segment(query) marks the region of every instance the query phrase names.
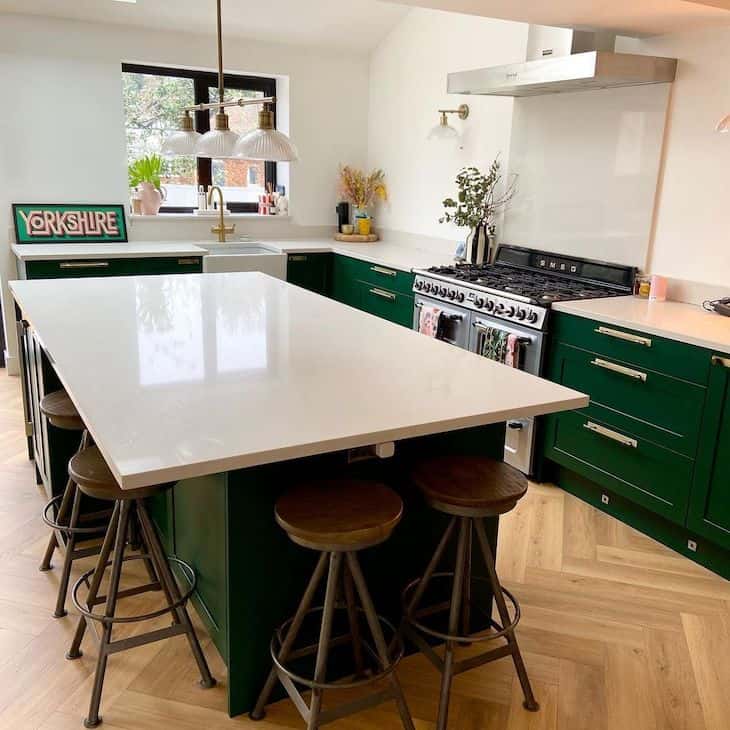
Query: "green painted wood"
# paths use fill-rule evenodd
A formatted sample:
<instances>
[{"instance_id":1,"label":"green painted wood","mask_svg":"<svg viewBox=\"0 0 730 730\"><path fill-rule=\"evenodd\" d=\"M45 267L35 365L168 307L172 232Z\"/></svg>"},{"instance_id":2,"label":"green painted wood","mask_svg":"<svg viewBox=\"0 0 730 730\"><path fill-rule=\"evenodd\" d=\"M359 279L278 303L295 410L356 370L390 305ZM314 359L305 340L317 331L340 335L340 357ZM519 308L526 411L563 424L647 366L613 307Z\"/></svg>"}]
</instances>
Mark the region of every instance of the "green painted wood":
<instances>
[{"instance_id":1,"label":"green painted wood","mask_svg":"<svg viewBox=\"0 0 730 730\"><path fill-rule=\"evenodd\" d=\"M730 550L730 369L718 363L712 367L707 401L687 522L688 526L699 534L725 548Z\"/></svg>"},{"instance_id":2,"label":"green painted wood","mask_svg":"<svg viewBox=\"0 0 730 730\"><path fill-rule=\"evenodd\" d=\"M367 282L358 281L356 285L358 292L359 308L367 312L401 325L408 327L412 327L414 300L413 296L385 289Z\"/></svg>"},{"instance_id":3,"label":"green painted wood","mask_svg":"<svg viewBox=\"0 0 730 730\"><path fill-rule=\"evenodd\" d=\"M622 435L637 439L637 448L629 447L586 429L585 424L589 421L611 428L611 424L590 417L582 412L573 411L550 416L547 420L546 457L674 522L684 524L686 516L694 464L693 460L657 445L630 432L622 431Z\"/></svg>"},{"instance_id":4,"label":"green painted wood","mask_svg":"<svg viewBox=\"0 0 730 730\"><path fill-rule=\"evenodd\" d=\"M706 386L709 375L709 366L708 350L672 340L616 326L562 313L552 313L551 318L552 337L554 342L566 343L631 365L649 369ZM652 344L648 347L595 332L600 327L605 327L622 332L649 338Z\"/></svg>"},{"instance_id":5,"label":"green painted wood","mask_svg":"<svg viewBox=\"0 0 730 730\"><path fill-rule=\"evenodd\" d=\"M359 294L357 283L355 260L349 257L338 255L334 255L332 263L332 274L330 292L330 296L337 301L355 307L360 308Z\"/></svg>"},{"instance_id":6,"label":"green painted wood","mask_svg":"<svg viewBox=\"0 0 730 730\"><path fill-rule=\"evenodd\" d=\"M301 287L322 295L328 295L331 287L332 265L333 254L329 253L302 253L300 254L289 254L287 258L287 281Z\"/></svg>"},{"instance_id":7,"label":"green painted wood","mask_svg":"<svg viewBox=\"0 0 730 730\"><path fill-rule=\"evenodd\" d=\"M173 257L112 258L108 259L98 258L80 260L26 261L26 275L28 279L71 278L165 274L188 273L202 273L202 257L182 257ZM106 264L103 266L88 266L88 264Z\"/></svg>"},{"instance_id":8,"label":"green painted wood","mask_svg":"<svg viewBox=\"0 0 730 730\"><path fill-rule=\"evenodd\" d=\"M690 457L694 457L697 447L707 388L645 368L638 369L628 363L596 354L574 346L558 343L551 353L550 377L557 382L590 395L591 403L602 407L602 419L608 423ZM604 368L601 362L630 368L645 375L645 381Z\"/></svg>"},{"instance_id":9,"label":"green painted wood","mask_svg":"<svg viewBox=\"0 0 730 730\"><path fill-rule=\"evenodd\" d=\"M174 490L167 490L167 491L157 494L146 499L146 506L151 517L156 525L165 550L168 555L175 555L174 508Z\"/></svg>"},{"instance_id":10,"label":"green painted wood","mask_svg":"<svg viewBox=\"0 0 730 730\"><path fill-rule=\"evenodd\" d=\"M610 491L594 483L577 473L559 466L551 476L562 488L598 509L633 527L686 557L704 566L725 578L730 580L730 552L698 532L683 527L661 517L619 494ZM689 547L690 540L695 545L694 550ZM608 498L608 503L604 503L604 498Z\"/></svg>"}]
</instances>

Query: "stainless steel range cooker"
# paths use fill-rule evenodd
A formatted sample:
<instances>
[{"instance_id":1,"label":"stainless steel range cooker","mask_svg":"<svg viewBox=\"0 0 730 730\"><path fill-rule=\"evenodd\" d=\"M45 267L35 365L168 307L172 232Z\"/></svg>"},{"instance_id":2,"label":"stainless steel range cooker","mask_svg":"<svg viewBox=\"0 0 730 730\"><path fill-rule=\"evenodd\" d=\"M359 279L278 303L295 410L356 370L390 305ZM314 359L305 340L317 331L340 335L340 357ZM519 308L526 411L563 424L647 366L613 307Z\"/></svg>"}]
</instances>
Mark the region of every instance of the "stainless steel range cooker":
<instances>
[{"instance_id":1,"label":"stainless steel range cooker","mask_svg":"<svg viewBox=\"0 0 730 730\"><path fill-rule=\"evenodd\" d=\"M549 310L552 302L626 295L631 294L636 273L634 268L608 263L558 255L537 250L503 244L499 249L494 264L461 264L416 271L413 289L415 296L413 328L419 330L421 309L425 306L435 306L441 311L437 336L445 341L481 355L491 356L490 339L495 331L513 336L519 344L520 357L517 366L534 375L541 375L549 320ZM505 446L505 461L528 474L533 472L535 429L534 419L528 418L508 422Z\"/></svg>"}]
</instances>

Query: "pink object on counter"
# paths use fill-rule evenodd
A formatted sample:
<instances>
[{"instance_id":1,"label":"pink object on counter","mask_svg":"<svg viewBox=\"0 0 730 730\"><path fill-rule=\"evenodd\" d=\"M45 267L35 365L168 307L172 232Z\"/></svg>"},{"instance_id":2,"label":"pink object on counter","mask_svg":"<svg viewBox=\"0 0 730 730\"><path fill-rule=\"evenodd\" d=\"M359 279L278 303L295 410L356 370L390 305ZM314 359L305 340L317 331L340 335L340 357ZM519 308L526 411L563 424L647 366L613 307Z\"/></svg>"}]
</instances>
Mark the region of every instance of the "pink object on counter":
<instances>
[{"instance_id":1,"label":"pink object on counter","mask_svg":"<svg viewBox=\"0 0 730 730\"><path fill-rule=\"evenodd\" d=\"M665 301L667 293L667 280L665 277L657 275L652 275L651 280L649 298L650 301Z\"/></svg>"},{"instance_id":2,"label":"pink object on counter","mask_svg":"<svg viewBox=\"0 0 730 730\"><path fill-rule=\"evenodd\" d=\"M419 319L419 332L429 337L436 337L442 311L440 307L423 304L420 310Z\"/></svg>"}]
</instances>

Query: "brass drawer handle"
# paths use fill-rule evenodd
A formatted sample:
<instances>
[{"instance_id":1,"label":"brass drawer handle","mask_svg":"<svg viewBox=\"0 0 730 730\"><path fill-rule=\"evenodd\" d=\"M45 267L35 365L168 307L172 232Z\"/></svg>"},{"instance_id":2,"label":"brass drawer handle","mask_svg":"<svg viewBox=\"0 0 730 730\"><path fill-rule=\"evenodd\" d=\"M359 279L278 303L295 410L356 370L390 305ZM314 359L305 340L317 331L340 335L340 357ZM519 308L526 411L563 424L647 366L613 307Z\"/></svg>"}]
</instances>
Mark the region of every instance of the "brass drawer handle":
<instances>
[{"instance_id":1,"label":"brass drawer handle","mask_svg":"<svg viewBox=\"0 0 730 730\"><path fill-rule=\"evenodd\" d=\"M199 259L195 258L181 258L177 260L178 265L195 265L199 263Z\"/></svg>"},{"instance_id":2,"label":"brass drawer handle","mask_svg":"<svg viewBox=\"0 0 730 730\"><path fill-rule=\"evenodd\" d=\"M648 377L646 373L616 364L599 358L594 358L590 364L643 382L646 382Z\"/></svg>"},{"instance_id":3,"label":"brass drawer handle","mask_svg":"<svg viewBox=\"0 0 730 730\"><path fill-rule=\"evenodd\" d=\"M727 358L719 356L713 355L711 361L713 365L720 365L726 368L730 368L730 358Z\"/></svg>"},{"instance_id":4,"label":"brass drawer handle","mask_svg":"<svg viewBox=\"0 0 730 730\"><path fill-rule=\"evenodd\" d=\"M371 288L368 292L372 294L391 301L395 301L397 295L375 288Z\"/></svg>"},{"instance_id":5,"label":"brass drawer handle","mask_svg":"<svg viewBox=\"0 0 730 730\"><path fill-rule=\"evenodd\" d=\"M638 447L638 442L634 439L607 428L595 423L589 421L582 425L586 429L603 437L616 442L620 444L634 449Z\"/></svg>"},{"instance_id":6,"label":"brass drawer handle","mask_svg":"<svg viewBox=\"0 0 730 730\"><path fill-rule=\"evenodd\" d=\"M397 272L392 270L387 269L376 265L370 267L370 270L376 273L381 274L388 276L395 277L397 276Z\"/></svg>"},{"instance_id":7,"label":"brass drawer handle","mask_svg":"<svg viewBox=\"0 0 730 730\"><path fill-rule=\"evenodd\" d=\"M85 262L64 262L60 263L60 269L76 269L99 268L106 268L109 266L109 262L105 261L89 261Z\"/></svg>"},{"instance_id":8,"label":"brass drawer handle","mask_svg":"<svg viewBox=\"0 0 730 730\"><path fill-rule=\"evenodd\" d=\"M307 261L308 257L305 255L290 255L288 260L294 262L300 262Z\"/></svg>"},{"instance_id":9,"label":"brass drawer handle","mask_svg":"<svg viewBox=\"0 0 730 730\"><path fill-rule=\"evenodd\" d=\"M594 332L600 334L612 337L648 347L652 347L652 340L648 338L601 326L594 330Z\"/></svg>"}]
</instances>

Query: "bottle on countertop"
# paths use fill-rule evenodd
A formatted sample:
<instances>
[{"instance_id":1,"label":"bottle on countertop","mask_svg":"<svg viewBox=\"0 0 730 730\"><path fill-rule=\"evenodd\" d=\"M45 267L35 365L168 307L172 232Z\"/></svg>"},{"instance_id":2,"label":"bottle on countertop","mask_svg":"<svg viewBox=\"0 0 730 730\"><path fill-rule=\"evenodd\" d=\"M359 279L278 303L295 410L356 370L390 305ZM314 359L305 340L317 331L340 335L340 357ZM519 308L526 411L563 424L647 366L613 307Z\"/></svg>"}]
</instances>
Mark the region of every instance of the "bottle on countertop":
<instances>
[{"instance_id":1,"label":"bottle on countertop","mask_svg":"<svg viewBox=\"0 0 730 730\"><path fill-rule=\"evenodd\" d=\"M198 210L203 211L207 210L207 198L205 190L203 185L199 185L198 190Z\"/></svg>"}]
</instances>

